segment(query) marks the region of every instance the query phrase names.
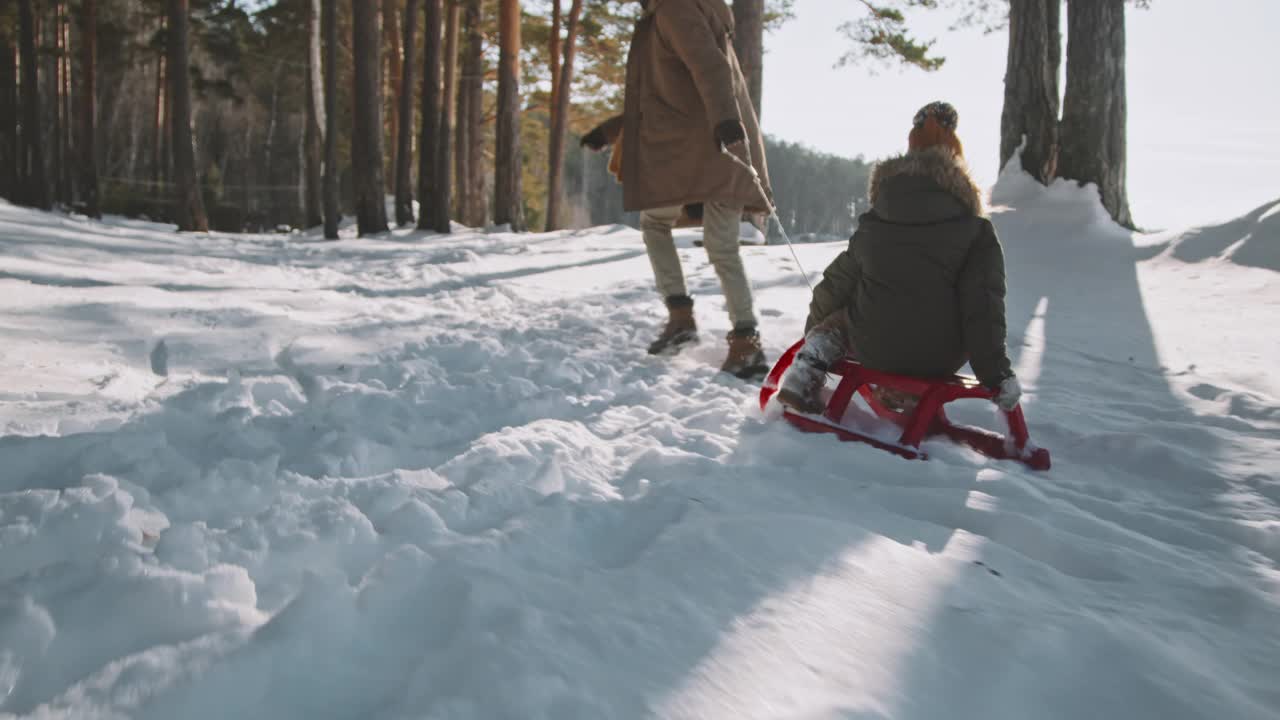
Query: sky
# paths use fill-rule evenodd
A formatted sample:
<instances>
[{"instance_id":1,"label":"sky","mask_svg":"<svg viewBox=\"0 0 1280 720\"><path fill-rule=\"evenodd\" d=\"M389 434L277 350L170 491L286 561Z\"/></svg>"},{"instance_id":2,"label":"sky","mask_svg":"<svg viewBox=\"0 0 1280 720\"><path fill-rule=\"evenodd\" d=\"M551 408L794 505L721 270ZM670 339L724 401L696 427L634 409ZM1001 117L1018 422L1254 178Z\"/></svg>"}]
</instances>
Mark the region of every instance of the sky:
<instances>
[{"instance_id":1,"label":"sky","mask_svg":"<svg viewBox=\"0 0 1280 720\"><path fill-rule=\"evenodd\" d=\"M1153 0L1150 9L1127 11L1128 189L1135 222L1149 230L1211 223L1236 217L1280 196L1280 83L1275 79L1277 37L1280 32L1280 0ZM998 175L999 128L1007 38L1005 31L986 35L979 29L949 32L949 16L944 12L915 14L920 36L937 39L936 52L948 58L943 68L933 73L860 64L838 69L832 67L848 45L837 29L840 23L858 16L860 4L843 0L795 0L795 18L766 38L763 114L763 129L773 136L835 154L876 159L903 151L912 116L925 103L943 98L956 106L960 115L959 133L972 169L986 186Z\"/></svg>"}]
</instances>

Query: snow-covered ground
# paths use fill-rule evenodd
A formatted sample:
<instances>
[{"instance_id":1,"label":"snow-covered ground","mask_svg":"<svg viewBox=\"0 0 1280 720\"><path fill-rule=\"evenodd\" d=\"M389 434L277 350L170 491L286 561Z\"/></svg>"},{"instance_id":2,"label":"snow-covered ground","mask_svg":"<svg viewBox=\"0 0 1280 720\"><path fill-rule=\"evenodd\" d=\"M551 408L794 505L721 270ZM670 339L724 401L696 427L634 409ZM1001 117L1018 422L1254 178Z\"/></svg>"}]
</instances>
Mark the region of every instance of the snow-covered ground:
<instances>
[{"instance_id":1,"label":"snow-covered ground","mask_svg":"<svg viewBox=\"0 0 1280 720\"><path fill-rule=\"evenodd\" d=\"M638 232L620 227L537 236L463 231L447 238L411 232L326 243L313 236L183 236L161 226L117 219L102 223L0 206L0 716L98 718L1162 718L1274 718L1280 715L1280 288L1274 207L1235 225L1160 236L1131 236L1106 222L1089 192L1007 176L995 190L996 218L1009 261L1011 342L1034 438L1053 452L1054 469L1042 475L939 444L924 463L797 432L757 410L755 387L716 374L727 324L717 282L691 232L680 236L705 341L672 361L643 353L662 318ZM744 249L772 357L800 335L809 294L785 246ZM815 279L841 244L796 248Z\"/></svg>"}]
</instances>

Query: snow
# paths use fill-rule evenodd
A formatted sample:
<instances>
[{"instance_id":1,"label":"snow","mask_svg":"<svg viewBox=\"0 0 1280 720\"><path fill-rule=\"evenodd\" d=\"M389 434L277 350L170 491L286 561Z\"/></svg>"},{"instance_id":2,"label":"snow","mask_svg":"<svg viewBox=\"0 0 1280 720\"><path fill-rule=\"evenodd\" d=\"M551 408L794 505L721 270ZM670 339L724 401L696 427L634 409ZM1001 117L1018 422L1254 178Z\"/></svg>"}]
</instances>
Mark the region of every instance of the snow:
<instances>
[{"instance_id":1,"label":"snow","mask_svg":"<svg viewBox=\"0 0 1280 720\"><path fill-rule=\"evenodd\" d=\"M1053 451L1054 469L1042 475L936 442L924 464L798 432L758 411L755 387L716 374L728 325L717 281L692 230L677 234L703 330L703 344L675 359L649 358L643 348L663 320L638 232L621 226L539 235L460 230L450 238L400 230L381 238L324 242L313 234L180 236L169 227L114 218L103 223L0 206L0 717L755 718L1276 718L1280 708L1280 422L1278 274L1255 258L1272 210L1240 220L1243 232L1137 236L1107 222L1093 189L1058 183L1047 190L1008 170L993 193L993 217L1008 253L1010 338L1034 440ZM785 246L743 248L772 358L802 333L809 292ZM799 259L815 281L842 243L797 246ZM1207 234L1235 250L1177 254ZM978 403L962 413L991 423L992 409Z\"/></svg>"},{"instance_id":2,"label":"snow","mask_svg":"<svg viewBox=\"0 0 1280 720\"><path fill-rule=\"evenodd\" d=\"M1280 272L1280 198L1264 204L1244 216L1222 224L1195 228L1184 233L1169 233L1165 240L1168 246L1165 253L1169 256L1192 263L1213 259Z\"/></svg>"}]
</instances>

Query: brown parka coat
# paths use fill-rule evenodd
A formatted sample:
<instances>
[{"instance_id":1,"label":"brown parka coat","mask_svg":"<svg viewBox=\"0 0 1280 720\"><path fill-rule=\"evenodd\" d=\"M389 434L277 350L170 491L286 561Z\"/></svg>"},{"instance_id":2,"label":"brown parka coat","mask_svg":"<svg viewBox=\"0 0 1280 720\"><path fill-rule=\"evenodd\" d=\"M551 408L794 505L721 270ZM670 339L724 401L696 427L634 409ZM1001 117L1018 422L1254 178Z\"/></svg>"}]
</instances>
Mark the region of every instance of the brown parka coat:
<instances>
[{"instance_id":1,"label":"brown parka coat","mask_svg":"<svg viewBox=\"0 0 1280 720\"><path fill-rule=\"evenodd\" d=\"M625 210L634 211L710 202L766 213L772 201L762 135L732 43L733 17L724 0L648 0L634 31L627 62L624 113L602 125L609 143L623 136L621 168ZM763 195L747 171L722 154L714 138L714 127L727 120L741 121L748 140L732 151L755 168L765 189Z\"/></svg>"},{"instance_id":2,"label":"brown parka coat","mask_svg":"<svg viewBox=\"0 0 1280 720\"><path fill-rule=\"evenodd\" d=\"M831 263L813 294L806 331L835 312L847 312L850 351L859 361L874 369L922 377L947 376L968 361L982 384L995 389L1012 371L1006 348L1005 271L1003 252L992 223L984 214L981 195L962 160L943 146L917 150L880 163L873 173L870 190L871 210L863 214L847 249Z\"/></svg>"}]
</instances>

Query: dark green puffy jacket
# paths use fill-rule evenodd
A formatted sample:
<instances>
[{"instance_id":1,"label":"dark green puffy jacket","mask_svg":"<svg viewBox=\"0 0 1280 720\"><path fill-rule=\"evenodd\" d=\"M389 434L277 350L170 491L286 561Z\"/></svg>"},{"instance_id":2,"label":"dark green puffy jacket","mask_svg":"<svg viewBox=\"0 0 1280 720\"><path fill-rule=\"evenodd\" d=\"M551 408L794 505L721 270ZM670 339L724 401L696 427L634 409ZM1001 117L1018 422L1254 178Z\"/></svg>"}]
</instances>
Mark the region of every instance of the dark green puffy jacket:
<instances>
[{"instance_id":1,"label":"dark green puffy jacket","mask_svg":"<svg viewBox=\"0 0 1280 720\"><path fill-rule=\"evenodd\" d=\"M922 377L946 376L955 372L968 360L982 385L994 388L1013 371L1006 351L1005 282L1004 256L993 225L983 214L981 193L969 175L963 160L938 147L909 153L880 163L873 173L870 194L873 209L859 217L859 225L846 250L831 263L813 294L806 331L835 311L847 312L853 356L870 368Z\"/></svg>"}]
</instances>

